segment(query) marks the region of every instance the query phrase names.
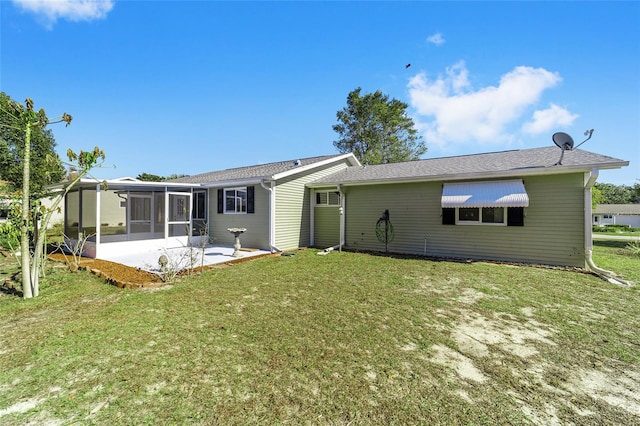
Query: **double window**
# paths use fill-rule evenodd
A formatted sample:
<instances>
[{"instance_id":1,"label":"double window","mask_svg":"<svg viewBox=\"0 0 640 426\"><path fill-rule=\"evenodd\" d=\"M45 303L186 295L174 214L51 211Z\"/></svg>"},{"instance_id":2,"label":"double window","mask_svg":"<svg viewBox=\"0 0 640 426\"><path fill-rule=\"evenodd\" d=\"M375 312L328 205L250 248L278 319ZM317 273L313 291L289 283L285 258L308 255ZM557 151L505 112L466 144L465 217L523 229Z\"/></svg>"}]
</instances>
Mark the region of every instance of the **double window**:
<instances>
[{"instance_id":1,"label":"double window","mask_svg":"<svg viewBox=\"0 0 640 426\"><path fill-rule=\"evenodd\" d=\"M228 214L231 213L247 213L247 192L246 188L233 188L229 189L224 189L224 213Z\"/></svg>"},{"instance_id":2,"label":"double window","mask_svg":"<svg viewBox=\"0 0 640 426\"><path fill-rule=\"evenodd\" d=\"M219 214L249 214L254 213L254 187L252 186L246 187L222 188L218 189L218 208L217 210Z\"/></svg>"},{"instance_id":3,"label":"double window","mask_svg":"<svg viewBox=\"0 0 640 426\"><path fill-rule=\"evenodd\" d=\"M321 191L316 193L316 206L340 206L340 193L335 191Z\"/></svg>"},{"instance_id":4,"label":"double window","mask_svg":"<svg viewBox=\"0 0 640 426\"><path fill-rule=\"evenodd\" d=\"M476 223L504 225L506 217L505 207L485 207L481 208L477 207L466 207L464 208L458 208L458 214L457 223L463 223L476 224Z\"/></svg>"},{"instance_id":5,"label":"double window","mask_svg":"<svg viewBox=\"0 0 640 426\"><path fill-rule=\"evenodd\" d=\"M510 181L496 181L449 183L444 184L442 196L442 223L446 225L481 225L524 226L524 209L529 203L528 195L521 180L512 180Z\"/></svg>"},{"instance_id":6,"label":"double window","mask_svg":"<svg viewBox=\"0 0 640 426\"><path fill-rule=\"evenodd\" d=\"M481 225L524 226L524 207L486 207L478 208L442 208L442 225Z\"/></svg>"}]
</instances>

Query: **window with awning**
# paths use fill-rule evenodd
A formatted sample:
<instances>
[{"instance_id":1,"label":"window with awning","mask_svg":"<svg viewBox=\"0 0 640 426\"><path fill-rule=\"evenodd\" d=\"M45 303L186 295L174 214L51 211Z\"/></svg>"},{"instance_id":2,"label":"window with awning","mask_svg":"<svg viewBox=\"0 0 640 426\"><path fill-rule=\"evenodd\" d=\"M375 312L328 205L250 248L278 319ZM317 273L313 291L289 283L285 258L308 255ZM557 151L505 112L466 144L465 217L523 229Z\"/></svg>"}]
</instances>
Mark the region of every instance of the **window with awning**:
<instances>
[{"instance_id":1,"label":"window with awning","mask_svg":"<svg viewBox=\"0 0 640 426\"><path fill-rule=\"evenodd\" d=\"M510 180L506 181L473 182L457 183L444 183L441 204L443 208L490 207L528 207L529 203L529 199L522 180Z\"/></svg>"},{"instance_id":2,"label":"window with awning","mask_svg":"<svg viewBox=\"0 0 640 426\"><path fill-rule=\"evenodd\" d=\"M442 200L441 198L443 224L447 225L464 224L523 226L524 208L529 206L529 199L522 180L468 182L460 183L447 183L443 184Z\"/></svg>"}]
</instances>

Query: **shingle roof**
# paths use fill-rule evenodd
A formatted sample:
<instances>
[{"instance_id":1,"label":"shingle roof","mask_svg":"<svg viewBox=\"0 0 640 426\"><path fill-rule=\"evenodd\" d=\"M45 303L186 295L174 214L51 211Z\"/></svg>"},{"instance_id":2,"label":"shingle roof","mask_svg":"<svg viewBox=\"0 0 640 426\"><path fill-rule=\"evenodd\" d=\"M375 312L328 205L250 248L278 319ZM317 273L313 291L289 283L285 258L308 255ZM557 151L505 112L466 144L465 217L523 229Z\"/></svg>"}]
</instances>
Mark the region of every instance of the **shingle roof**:
<instances>
[{"instance_id":1,"label":"shingle roof","mask_svg":"<svg viewBox=\"0 0 640 426\"><path fill-rule=\"evenodd\" d=\"M274 176L298 168L334 158L342 156L343 154L337 155L329 155L290 160L250 166L222 170L183 177L173 180L170 182L193 183L209 183L255 179L270 179Z\"/></svg>"},{"instance_id":2,"label":"shingle roof","mask_svg":"<svg viewBox=\"0 0 640 426\"><path fill-rule=\"evenodd\" d=\"M635 215L640 215L640 204L601 204L597 205L593 213L600 214L612 214Z\"/></svg>"},{"instance_id":3,"label":"shingle roof","mask_svg":"<svg viewBox=\"0 0 640 426\"><path fill-rule=\"evenodd\" d=\"M312 186L336 184L360 184L426 180L467 179L487 177L529 175L535 174L558 173L581 170L589 171L593 166L601 169L618 168L628 165L627 161L578 149L565 152L561 165L555 165L559 160L561 152L557 147L538 148L428 159L399 163L348 167L343 170L315 181Z\"/></svg>"}]
</instances>

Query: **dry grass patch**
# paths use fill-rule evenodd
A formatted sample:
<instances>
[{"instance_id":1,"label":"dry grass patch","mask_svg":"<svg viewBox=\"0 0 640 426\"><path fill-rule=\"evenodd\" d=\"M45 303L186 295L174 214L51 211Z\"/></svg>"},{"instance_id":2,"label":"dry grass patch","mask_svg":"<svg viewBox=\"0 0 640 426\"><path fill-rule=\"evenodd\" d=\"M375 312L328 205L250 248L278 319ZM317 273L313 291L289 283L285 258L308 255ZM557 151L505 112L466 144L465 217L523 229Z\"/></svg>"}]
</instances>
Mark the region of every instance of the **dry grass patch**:
<instances>
[{"instance_id":1,"label":"dry grass patch","mask_svg":"<svg viewBox=\"0 0 640 426\"><path fill-rule=\"evenodd\" d=\"M323 257L308 249L290 257L262 259L190 277L163 291L127 291L105 285L89 274L55 273L43 288L41 297L29 302L6 296L0 298L0 364L0 421L4 424L47 423L118 424L156 423L233 424L631 424L640 422L640 341L636 332L640 323L639 290L616 287L589 275L566 271L481 263L463 264L335 252Z\"/></svg>"}]
</instances>

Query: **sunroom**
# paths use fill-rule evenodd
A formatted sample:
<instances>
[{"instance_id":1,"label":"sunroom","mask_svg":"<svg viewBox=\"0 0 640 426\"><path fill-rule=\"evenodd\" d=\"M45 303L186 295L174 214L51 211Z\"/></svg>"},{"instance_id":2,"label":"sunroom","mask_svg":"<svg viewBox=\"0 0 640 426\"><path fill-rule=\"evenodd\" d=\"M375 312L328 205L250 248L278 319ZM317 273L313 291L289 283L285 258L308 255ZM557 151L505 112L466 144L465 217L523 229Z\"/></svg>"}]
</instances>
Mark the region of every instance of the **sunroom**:
<instances>
[{"instance_id":1,"label":"sunroom","mask_svg":"<svg viewBox=\"0 0 640 426\"><path fill-rule=\"evenodd\" d=\"M90 179L82 179L66 196L64 202L64 228L66 238L74 248L78 242L84 242L83 255L90 257L106 258L118 254L154 249L166 249L197 244L206 237L207 209L207 191L198 184L173 183L169 182L146 182L130 178L123 178L101 182Z\"/></svg>"}]
</instances>

